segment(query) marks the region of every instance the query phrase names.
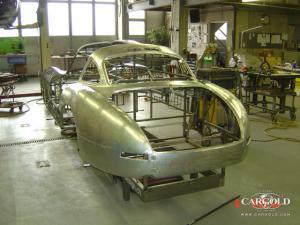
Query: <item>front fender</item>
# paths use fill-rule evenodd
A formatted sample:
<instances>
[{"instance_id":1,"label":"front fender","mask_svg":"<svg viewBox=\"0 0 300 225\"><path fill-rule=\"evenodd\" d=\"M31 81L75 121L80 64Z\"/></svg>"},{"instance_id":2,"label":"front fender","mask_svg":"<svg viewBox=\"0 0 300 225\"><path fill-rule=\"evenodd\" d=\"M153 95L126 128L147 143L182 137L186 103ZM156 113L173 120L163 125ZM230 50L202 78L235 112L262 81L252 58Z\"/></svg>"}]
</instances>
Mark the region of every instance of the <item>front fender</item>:
<instances>
[{"instance_id":1,"label":"front fender","mask_svg":"<svg viewBox=\"0 0 300 225\"><path fill-rule=\"evenodd\" d=\"M131 153L143 155L152 155L153 151L147 138L138 125L125 112L120 109L110 100L105 96L91 88L80 85L76 85L66 89L64 104L69 103L75 118L79 152L83 160L88 162L97 168L112 174L120 174L120 171L124 170L128 170L126 161L122 165L122 161L118 162L122 153ZM118 165L114 165L116 162Z\"/></svg>"}]
</instances>

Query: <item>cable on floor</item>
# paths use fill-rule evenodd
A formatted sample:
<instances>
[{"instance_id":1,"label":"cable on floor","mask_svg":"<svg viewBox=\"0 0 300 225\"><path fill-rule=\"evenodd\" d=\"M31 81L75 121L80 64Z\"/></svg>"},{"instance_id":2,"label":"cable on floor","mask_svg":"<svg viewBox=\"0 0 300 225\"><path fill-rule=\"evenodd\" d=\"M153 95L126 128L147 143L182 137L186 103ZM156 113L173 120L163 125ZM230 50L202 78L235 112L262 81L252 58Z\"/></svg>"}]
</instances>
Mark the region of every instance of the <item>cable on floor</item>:
<instances>
[{"instance_id":1,"label":"cable on floor","mask_svg":"<svg viewBox=\"0 0 300 225\"><path fill-rule=\"evenodd\" d=\"M273 138L275 139L265 139L267 140L259 139L251 139L251 141L256 142L271 142L279 140L278 138Z\"/></svg>"},{"instance_id":2,"label":"cable on floor","mask_svg":"<svg viewBox=\"0 0 300 225\"><path fill-rule=\"evenodd\" d=\"M26 102L24 103L28 104L28 103L36 101L37 105L39 103L37 102L44 99L42 98L36 98L38 99L33 99Z\"/></svg>"},{"instance_id":3,"label":"cable on floor","mask_svg":"<svg viewBox=\"0 0 300 225\"><path fill-rule=\"evenodd\" d=\"M271 131L276 129L283 130L291 128L293 128L297 127L297 125L296 123L292 123L282 122L284 123L278 122L273 127L267 128L264 131L264 133L270 137L271 137L278 140L283 140L291 142L300 142L300 139L296 138L285 137L272 134Z\"/></svg>"},{"instance_id":4,"label":"cable on floor","mask_svg":"<svg viewBox=\"0 0 300 225\"><path fill-rule=\"evenodd\" d=\"M272 139L261 140L259 139L252 139L252 141L257 142L270 142L279 140L283 140L293 142L300 142L300 139L296 138L285 137L277 135L272 134L271 131L276 130L282 130L291 128L295 128L297 127L297 123L294 121L279 121L277 122L273 122L273 126L268 128L264 129L264 134L272 138ZM250 121L252 121L264 123L269 124L269 122L263 120L251 118Z\"/></svg>"}]
</instances>

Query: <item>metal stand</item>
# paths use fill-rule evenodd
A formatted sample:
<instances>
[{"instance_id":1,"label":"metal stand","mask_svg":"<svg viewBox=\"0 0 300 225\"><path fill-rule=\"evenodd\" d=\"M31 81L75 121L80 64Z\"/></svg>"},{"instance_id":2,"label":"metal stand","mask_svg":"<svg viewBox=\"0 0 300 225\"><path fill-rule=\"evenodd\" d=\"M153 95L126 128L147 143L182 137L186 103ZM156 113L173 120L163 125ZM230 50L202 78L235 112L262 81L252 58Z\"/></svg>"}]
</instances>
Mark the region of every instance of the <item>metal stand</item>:
<instances>
[{"instance_id":1,"label":"metal stand","mask_svg":"<svg viewBox=\"0 0 300 225\"><path fill-rule=\"evenodd\" d=\"M225 168L221 168L221 169L217 171L211 170L198 173L194 173L189 175L170 177L166 178L155 179L147 177L142 179L128 178L121 178L122 182L122 187L123 197L125 201L130 201L130 190L134 191L144 202L147 202L176 196L214 188L224 186L225 178Z\"/></svg>"},{"instance_id":2,"label":"metal stand","mask_svg":"<svg viewBox=\"0 0 300 225\"><path fill-rule=\"evenodd\" d=\"M296 94L294 91L295 83L295 79L300 76L300 75L289 75L284 74L276 75L270 75L258 73L249 73L248 75L250 78L250 86L244 87L245 93L244 104L249 114L250 110L250 107L260 108L266 113L270 113L272 121L275 122L277 121L277 117L279 113L284 113L287 111L289 112L291 121L296 119L296 110L294 102ZM276 81L278 83L279 87L260 86L259 80L264 80L268 79ZM292 102L290 106L286 104L286 96L292 96ZM268 102L267 97L271 98L273 100ZM258 100L258 96L262 96L262 100ZM269 104L272 107L268 107ZM279 99L279 102L276 100Z\"/></svg>"},{"instance_id":3,"label":"metal stand","mask_svg":"<svg viewBox=\"0 0 300 225\"><path fill-rule=\"evenodd\" d=\"M12 74L0 74L0 88L2 89L0 97L0 108L4 108L9 109L9 112L12 113L14 112L15 108L18 108L20 112L22 111L24 103L15 101L14 97L15 95L14 91L15 87L15 83L18 81L19 77L18 75ZM12 101L8 101L2 102L2 99L5 98L9 98L12 97Z\"/></svg>"},{"instance_id":4,"label":"metal stand","mask_svg":"<svg viewBox=\"0 0 300 225\"><path fill-rule=\"evenodd\" d=\"M288 92L279 94L275 92L272 90L261 90L259 91L254 91L249 93L248 94L246 90L246 95L250 96L246 98L245 102L245 106L246 108L248 113L250 113L250 107L260 108L265 113L270 113L271 115L271 119L274 123L275 122L277 121L277 117L279 113L284 113L288 110L291 121L296 119L296 113L295 102L294 104L296 94L292 92ZM290 106L286 104L286 96L292 96L292 101ZM256 96L256 101L251 101L250 98L251 93ZM257 98L258 96L262 96L262 100L258 102ZM267 98L268 97L272 98L272 101L268 101ZM279 103L277 102L277 98L279 98ZM269 104L272 107L268 107Z\"/></svg>"}]
</instances>

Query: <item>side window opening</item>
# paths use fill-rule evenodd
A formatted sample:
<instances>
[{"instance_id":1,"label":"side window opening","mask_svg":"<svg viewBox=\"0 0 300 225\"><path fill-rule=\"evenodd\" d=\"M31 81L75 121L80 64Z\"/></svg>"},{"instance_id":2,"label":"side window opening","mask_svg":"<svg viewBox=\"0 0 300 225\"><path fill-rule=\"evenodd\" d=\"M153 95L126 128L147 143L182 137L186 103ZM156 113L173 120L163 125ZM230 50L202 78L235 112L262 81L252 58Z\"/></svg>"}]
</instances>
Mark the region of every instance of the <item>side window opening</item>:
<instances>
[{"instance_id":1,"label":"side window opening","mask_svg":"<svg viewBox=\"0 0 300 225\"><path fill-rule=\"evenodd\" d=\"M82 80L87 81L99 83L100 81L100 74L99 74L97 66L93 60L91 60L86 67L84 71L82 76Z\"/></svg>"}]
</instances>

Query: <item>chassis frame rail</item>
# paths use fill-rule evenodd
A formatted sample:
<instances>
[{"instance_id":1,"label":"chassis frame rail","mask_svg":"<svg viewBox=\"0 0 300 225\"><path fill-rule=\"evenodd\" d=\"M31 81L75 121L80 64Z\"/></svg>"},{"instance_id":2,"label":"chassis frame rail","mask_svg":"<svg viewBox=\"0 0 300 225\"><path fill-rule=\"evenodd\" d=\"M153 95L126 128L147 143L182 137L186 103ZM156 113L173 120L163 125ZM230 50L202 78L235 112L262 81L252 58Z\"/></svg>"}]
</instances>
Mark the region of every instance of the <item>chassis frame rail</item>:
<instances>
[{"instance_id":1,"label":"chassis frame rail","mask_svg":"<svg viewBox=\"0 0 300 225\"><path fill-rule=\"evenodd\" d=\"M131 191L135 192L139 197L142 201L147 202L176 196L191 193L209 189L224 186L225 180L225 168L222 168L218 170L210 170L192 174L188 175L188 177L181 176L171 177L172 178L153 179L146 177L141 180L133 178L121 178L122 182L122 189L123 197L125 201L129 201Z\"/></svg>"}]
</instances>

